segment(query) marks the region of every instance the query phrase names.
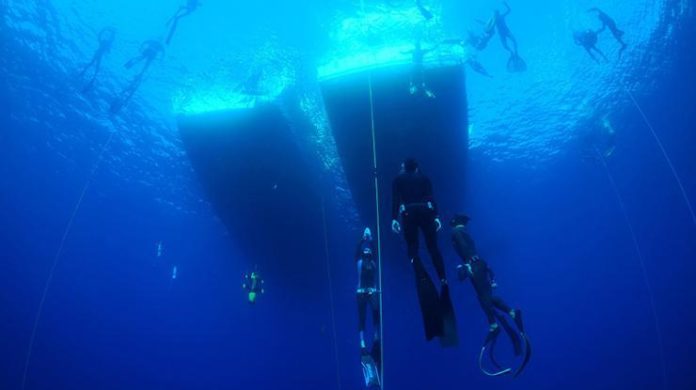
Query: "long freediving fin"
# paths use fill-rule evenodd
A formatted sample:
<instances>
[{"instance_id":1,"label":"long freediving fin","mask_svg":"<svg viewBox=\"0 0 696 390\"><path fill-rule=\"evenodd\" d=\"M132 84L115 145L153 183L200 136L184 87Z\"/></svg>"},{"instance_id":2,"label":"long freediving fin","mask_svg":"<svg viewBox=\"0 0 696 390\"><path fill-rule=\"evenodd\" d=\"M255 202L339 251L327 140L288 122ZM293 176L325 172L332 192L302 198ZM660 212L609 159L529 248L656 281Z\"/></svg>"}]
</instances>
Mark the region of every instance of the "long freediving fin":
<instances>
[{"instance_id":1,"label":"long freediving fin","mask_svg":"<svg viewBox=\"0 0 696 390\"><path fill-rule=\"evenodd\" d=\"M494 358L492 350L493 350L500 332L500 328L496 328L495 330L489 331L480 352L478 361L481 372L488 376L495 377L507 374L513 371L511 368L507 368L503 369L498 362ZM486 354L486 350L489 351L488 355L492 362L496 367L499 371L491 372L486 369L483 364L483 358Z\"/></svg>"},{"instance_id":2,"label":"long freediving fin","mask_svg":"<svg viewBox=\"0 0 696 390\"><path fill-rule=\"evenodd\" d=\"M381 384L379 372L375 363L371 355L369 354L362 354L361 362L365 384L368 389L380 388Z\"/></svg>"},{"instance_id":3,"label":"long freediving fin","mask_svg":"<svg viewBox=\"0 0 696 390\"><path fill-rule=\"evenodd\" d=\"M449 288L448 284L443 284L440 299L440 304L442 327L442 334L440 338L440 343L442 347L456 347L459 341L457 331L456 317L451 299Z\"/></svg>"},{"instance_id":4,"label":"long freediving fin","mask_svg":"<svg viewBox=\"0 0 696 390\"><path fill-rule=\"evenodd\" d=\"M415 257L411 260L413 265L417 288L417 292L423 320L426 340L431 341L433 338L442 336L443 332L441 313L440 301L437 289L435 285L425 269L422 263L418 257Z\"/></svg>"},{"instance_id":5,"label":"long freediving fin","mask_svg":"<svg viewBox=\"0 0 696 390\"><path fill-rule=\"evenodd\" d=\"M505 317L496 313L496 318L510 339L513 346L515 356L520 356L522 353L522 348L520 335L515 331Z\"/></svg>"},{"instance_id":6,"label":"long freediving fin","mask_svg":"<svg viewBox=\"0 0 696 390\"><path fill-rule=\"evenodd\" d=\"M525 344L525 350L523 362L520 366L515 372L514 376L516 377L521 374L528 364L531 358L532 354L532 349L530 341L525 332L524 328L524 324L522 318L522 314L521 310L515 310L515 318L514 316L515 323Z\"/></svg>"}]
</instances>

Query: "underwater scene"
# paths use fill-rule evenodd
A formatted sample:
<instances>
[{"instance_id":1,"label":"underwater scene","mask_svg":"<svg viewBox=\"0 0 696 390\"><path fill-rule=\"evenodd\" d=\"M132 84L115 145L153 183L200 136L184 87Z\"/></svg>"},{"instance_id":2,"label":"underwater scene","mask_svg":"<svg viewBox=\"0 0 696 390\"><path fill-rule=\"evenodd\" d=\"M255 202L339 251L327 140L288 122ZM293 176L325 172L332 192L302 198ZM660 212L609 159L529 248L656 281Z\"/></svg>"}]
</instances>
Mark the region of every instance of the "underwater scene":
<instances>
[{"instance_id":1,"label":"underwater scene","mask_svg":"<svg viewBox=\"0 0 696 390\"><path fill-rule=\"evenodd\" d=\"M696 19L692 0L297 0L0 0L0 389L317 389L321 390L520 389L696 389Z\"/></svg>"}]
</instances>

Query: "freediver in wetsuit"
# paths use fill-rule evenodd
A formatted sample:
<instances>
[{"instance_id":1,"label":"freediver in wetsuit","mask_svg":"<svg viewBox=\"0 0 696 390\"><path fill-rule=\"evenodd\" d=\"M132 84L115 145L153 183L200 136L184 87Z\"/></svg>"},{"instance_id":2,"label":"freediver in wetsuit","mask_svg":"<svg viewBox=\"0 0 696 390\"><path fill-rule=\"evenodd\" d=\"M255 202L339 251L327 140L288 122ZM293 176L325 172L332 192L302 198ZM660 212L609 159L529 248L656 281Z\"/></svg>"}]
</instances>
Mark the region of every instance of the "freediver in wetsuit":
<instances>
[{"instance_id":1,"label":"freediver in wetsuit","mask_svg":"<svg viewBox=\"0 0 696 390\"><path fill-rule=\"evenodd\" d=\"M531 358L531 347L524 331L521 311L511 308L498 296L494 294L493 289L497 287L493 271L484 260L479 257L475 244L467 230L469 217L464 215L457 215L452 220L450 224L452 228L452 240L455 250L464 263L457 267L460 281L464 281L468 278L472 283L481 307L486 315L489 326L489 331L486 337L479 356L480 369L488 376L497 376L507 374L514 371L510 368L503 369L495 358L494 348L500 333L500 325L506 331L513 345L515 355L519 356L524 352L520 341L524 340L525 344L523 362L514 372L515 377L522 372ZM484 369L482 360L487 349L491 361L499 371L491 373ZM516 325L517 331L512 328L503 314L509 315Z\"/></svg>"},{"instance_id":2,"label":"freediver in wetsuit","mask_svg":"<svg viewBox=\"0 0 696 390\"><path fill-rule=\"evenodd\" d=\"M433 99L437 96L427 87L425 80L425 72L424 59L427 54L435 50L435 48L429 49L422 49L420 41L416 41L414 50L403 54L412 54L412 68L410 86L409 90L412 96L421 93L428 98Z\"/></svg>"},{"instance_id":3,"label":"freediver in wetsuit","mask_svg":"<svg viewBox=\"0 0 696 390\"><path fill-rule=\"evenodd\" d=\"M380 295L378 280L379 267L375 259L376 251L370 228L366 228L357 246L355 256L358 273L358 283L356 294L358 309L361 361L365 382L368 387L380 387L381 355L380 332ZM371 310L373 334L372 349L368 350L364 335L366 328L368 306Z\"/></svg>"},{"instance_id":4,"label":"freediver in wetsuit","mask_svg":"<svg viewBox=\"0 0 696 390\"><path fill-rule=\"evenodd\" d=\"M170 30L166 40L166 45L169 45L175 33L178 26L179 21L183 18L191 14L197 10L201 5L199 0L188 0L186 5L182 5L177 11L175 15L168 21L167 25L170 26Z\"/></svg>"},{"instance_id":5,"label":"freediver in wetsuit","mask_svg":"<svg viewBox=\"0 0 696 390\"><path fill-rule=\"evenodd\" d=\"M407 159L402 165L402 172L393 180L392 205L392 230L398 234L403 230L405 240L407 244L407 252L415 273L419 299L425 327L426 339L430 341L435 337L440 337L440 341L443 346L452 346L458 343L456 335L456 322L452 308L448 285L443 258L438 247L437 238L437 233L442 227L438 214L437 204L433 196L432 185L429 179L419 171L417 160ZM439 293L420 260L419 251L419 229L423 233L428 251L440 281L441 289Z\"/></svg>"},{"instance_id":6,"label":"freediver in wetsuit","mask_svg":"<svg viewBox=\"0 0 696 390\"><path fill-rule=\"evenodd\" d=\"M139 63L145 63L140 71L133 79L129 85L122 92L122 97L114 101L111 106L111 113L114 114L118 113L132 98L135 93L139 88L144 78L152 63L164 53L164 45L160 42L156 40L150 40L143 43L141 46L139 55L134 57L127 62L124 66L126 69L130 69Z\"/></svg>"},{"instance_id":7,"label":"freediver in wetsuit","mask_svg":"<svg viewBox=\"0 0 696 390\"><path fill-rule=\"evenodd\" d=\"M578 31L574 32L574 40L576 44L585 48L590 57L598 63L600 63L599 59L595 56L594 52L598 53L604 60L608 62L608 58L606 56L601 50L596 47L598 40L598 32L589 29L584 31Z\"/></svg>"},{"instance_id":8,"label":"freediver in wetsuit","mask_svg":"<svg viewBox=\"0 0 696 390\"><path fill-rule=\"evenodd\" d=\"M99 46L95 52L89 64L84 67L80 74L80 78L84 76L90 68L94 67L93 75L83 89L83 92L90 90L99 75L103 58L110 52L116 37L116 30L111 27L106 27L98 35Z\"/></svg>"},{"instance_id":9,"label":"freediver in wetsuit","mask_svg":"<svg viewBox=\"0 0 696 390\"><path fill-rule=\"evenodd\" d=\"M627 47L627 44L623 40L624 31L620 30L617 26L615 20L605 13L596 7L592 7L587 11L591 13L595 13L597 17L602 24L601 29L596 33L602 33L605 29L609 29L616 40L621 46L621 48L619 51L619 57Z\"/></svg>"},{"instance_id":10,"label":"freediver in wetsuit","mask_svg":"<svg viewBox=\"0 0 696 390\"><path fill-rule=\"evenodd\" d=\"M248 293L247 297L250 304L255 304L257 299L259 295L265 293L264 285L265 283L257 269L249 274L244 274L244 281L241 287Z\"/></svg>"},{"instance_id":11,"label":"freediver in wetsuit","mask_svg":"<svg viewBox=\"0 0 696 390\"><path fill-rule=\"evenodd\" d=\"M486 29L488 36L492 36L490 32L495 28L497 31L503 46L511 55L507 65L508 71L513 72L522 72L526 70L526 64L520 56L519 57L517 40L512 33L507 23L506 17L511 13L511 9L508 3L504 2L506 9L503 13L496 9L493 16L489 22ZM512 47L510 47L510 43L512 43Z\"/></svg>"}]
</instances>

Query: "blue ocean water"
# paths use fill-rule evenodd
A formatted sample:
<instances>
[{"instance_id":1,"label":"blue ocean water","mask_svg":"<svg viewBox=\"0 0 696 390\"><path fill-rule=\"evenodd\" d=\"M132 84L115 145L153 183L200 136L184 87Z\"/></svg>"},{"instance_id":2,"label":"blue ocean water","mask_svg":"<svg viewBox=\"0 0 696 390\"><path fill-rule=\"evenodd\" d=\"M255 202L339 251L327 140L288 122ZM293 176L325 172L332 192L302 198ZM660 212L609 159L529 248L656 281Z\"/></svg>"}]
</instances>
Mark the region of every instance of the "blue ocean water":
<instances>
[{"instance_id":1,"label":"blue ocean water","mask_svg":"<svg viewBox=\"0 0 696 390\"><path fill-rule=\"evenodd\" d=\"M408 66L414 40L429 47L479 28L500 2L423 1L435 16L425 21L412 1L256 2L241 4L209 0L181 20L166 53L153 62L130 102L117 111L112 109L139 72L122 67L147 39L165 40L168 21L185 2L180 0L134 1L5 0L0 3L0 221L0 341L0 389L237 389L356 389L363 388L358 341L353 250L364 225L377 226L350 176L351 162L371 157L370 139L361 154L346 156L321 93L322 83L354 73ZM451 283L461 345L450 350L425 341L412 276L401 239L389 233L388 211L383 210L384 387L388 389L466 388L581 389L693 389L695 337L696 222L689 207L696 197L694 36L694 4L688 1L512 1L508 21L529 68L523 73L506 72L507 55L496 36L476 58L494 77L486 78L467 68L465 85L453 85L466 93L467 105L459 108L468 120L465 166L423 166L433 176L436 196L460 199L444 213L464 211L472 216L471 232L497 274L500 295L523 311L534 352L529 368L519 378L488 378L479 371L477 359L487 326L470 285ZM270 156L287 173L272 178L262 149L240 148L222 162L249 171L228 193L266 187L267 192L250 193L251 205L223 204L215 196L227 183L197 166L182 123L219 112L254 110L265 105L279 106L288 123L284 137L268 138L269 148L288 138L298 159ZM600 27L584 10L598 6L616 19L628 45L620 58L615 40L605 31L597 43L610 60L597 65L571 38L574 30ZM80 73L98 47L97 37L104 27L114 27L116 38L91 89ZM462 63L473 54L440 45L425 63L433 71ZM248 304L241 281L258 265L267 289L255 305ZM446 227L438 237L452 281L456 264ZM284 183L302 182L317 191L299 203ZM376 104L375 117L406 115L396 106ZM379 178L389 181L399 167L380 165ZM399 156L398 143L386 141L378 149ZM282 221L288 210L296 211L301 217ZM195 136L207 139L204 121ZM439 151L422 150L425 161ZM461 194L451 189L453 182L465 188ZM500 356L510 355L502 342ZM389 199L388 187L378 194Z\"/></svg>"}]
</instances>

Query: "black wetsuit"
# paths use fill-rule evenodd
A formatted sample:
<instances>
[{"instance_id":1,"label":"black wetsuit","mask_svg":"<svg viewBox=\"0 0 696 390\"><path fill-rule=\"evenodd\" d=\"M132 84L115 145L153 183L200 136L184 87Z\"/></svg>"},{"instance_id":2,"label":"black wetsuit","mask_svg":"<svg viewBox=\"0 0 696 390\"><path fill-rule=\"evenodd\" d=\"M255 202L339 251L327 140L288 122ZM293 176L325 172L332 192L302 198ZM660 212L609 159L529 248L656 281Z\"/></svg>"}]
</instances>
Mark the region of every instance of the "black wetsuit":
<instances>
[{"instance_id":1,"label":"black wetsuit","mask_svg":"<svg viewBox=\"0 0 696 390\"><path fill-rule=\"evenodd\" d=\"M446 280L446 274L443 259L437 244L437 228L435 222L438 212L436 203L433 198L431 182L426 176L417 171L412 173L403 172L393 181L392 206L392 218L397 221L402 205L404 209L401 214L404 236L407 243L407 248L409 259L419 259L419 243L418 230L420 229L424 234L426 245L437 273L440 280Z\"/></svg>"},{"instance_id":2,"label":"black wetsuit","mask_svg":"<svg viewBox=\"0 0 696 390\"><path fill-rule=\"evenodd\" d=\"M478 257L473 239L470 236L464 226L457 226L453 231L452 239L455 250L462 259L464 263L461 269L460 276L463 279L469 277L476 292L480 304L490 325L496 323L495 308L496 308L508 314L512 309L499 297L493 295L493 289L492 284L494 280L494 274L486 262Z\"/></svg>"},{"instance_id":3,"label":"black wetsuit","mask_svg":"<svg viewBox=\"0 0 696 390\"><path fill-rule=\"evenodd\" d=\"M359 267L359 282L357 294L357 298L359 321L359 329L361 332L365 331L368 305L372 308L372 313L373 327L378 331L380 322L380 303L377 280L378 276L378 266L375 260L374 255L367 255L363 252L366 247L370 248L372 254L376 252L372 241L365 240L361 240L357 246L355 258L357 262L363 261Z\"/></svg>"}]
</instances>

